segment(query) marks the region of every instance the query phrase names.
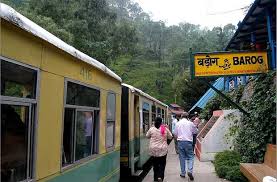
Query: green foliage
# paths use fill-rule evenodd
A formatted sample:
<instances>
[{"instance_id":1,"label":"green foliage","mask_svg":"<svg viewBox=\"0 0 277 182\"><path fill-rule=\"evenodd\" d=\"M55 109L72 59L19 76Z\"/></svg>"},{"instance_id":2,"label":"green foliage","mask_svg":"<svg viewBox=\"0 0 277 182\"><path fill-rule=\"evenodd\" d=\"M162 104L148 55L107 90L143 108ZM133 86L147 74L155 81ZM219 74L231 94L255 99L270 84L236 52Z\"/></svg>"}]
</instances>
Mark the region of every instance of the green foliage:
<instances>
[{"instance_id":1,"label":"green foliage","mask_svg":"<svg viewBox=\"0 0 277 182\"><path fill-rule=\"evenodd\" d=\"M179 102L181 106L182 106L188 111L199 99L208 89L208 86L198 79L190 80L190 76L189 71L188 69L181 74L176 76L172 84L173 86L174 91L176 94L177 99Z\"/></svg>"},{"instance_id":2,"label":"green foliage","mask_svg":"<svg viewBox=\"0 0 277 182\"><path fill-rule=\"evenodd\" d=\"M176 94L176 102L185 107L186 110L190 109L205 92L208 88L198 80L189 81L188 68L190 64L190 55L189 48L196 52L201 51L218 51L224 48L234 32L235 26L229 24L223 27L216 27L211 30L199 28L202 26L184 22L178 25L168 26L162 21L153 21L150 15L143 11L139 4L130 0L26 0L2 0L21 13L64 41L90 56L107 65L118 74L123 77L123 81L135 86L163 101L167 103L174 102Z\"/></svg>"},{"instance_id":3,"label":"green foliage","mask_svg":"<svg viewBox=\"0 0 277 182\"><path fill-rule=\"evenodd\" d=\"M201 109L200 117L206 120L208 120L212 115L214 110L229 109L234 108L226 99L221 96L217 94L216 93L215 97L210 100L206 105L202 111ZM231 92L227 93L224 93L224 94L236 103L239 103L243 93L245 86L241 85L239 87Z\"/></svg>"},{"instance_id":4,"label":"green foliage","mask_svg":"<svg viewBox=\"0 0 277 182\"><path fill-rule=\"evenodd\" d=\"M166 65L162 64L161 67L157 67L154 63L129 56L125 55L127 56L122 56L117 59L116 62L111 65L114 71L118 73L125 82L139 88L149 94L154 96L158 99L162 100L167 103L173 102L174 97L172 97L173 93L171 86L171 82L170 78L172 72Z\"/></svg>"},{"instance_id":5,"label":"green foliage","mask_svg":"<svg viewBox=\"0 0 277 182\"><path fill-rule=\"evenodd\" d=\"M240 161L241 163L241 158L240 154L234 151L225 151L218 153L215 155L215 159L214 164L217 175L221 178L224 178L231 181L236 182L247 182L247 180L242 174L240 171L239 166Z\"/></svg>"},{"instance_id":6,"label":"green foliage","mask_svg":"<svg viewBox=\"0 0 277 182\"><path fill-rule=\"evenodd\" d=\"M256 163L257 162L262 162L263 160L266 148L266 144L271 143L276 143L276 104L274 101L276 98L276 84L274 81L276 78L276 72L269 72L271 73L261 75L255 80L254 93L250 101L246 106L247 111L250 113L250 117L244 117L242 121L241 126L238 132L238 136L236 139L237 147L236 145L237 150L241 153L243 161Z\"/></svg>"},{"instance_id":7,"label":"green foliage","mask_svg":"<svg viewBox=\"0 0 277 182\"><path fill-rule=\"evenodd\" d=\"M22 93L23 87L22 85L14 83L15 82L6 82L5 85L4 94L2 95L11 96L18 97L22 97L23 95Z\"/></svg>"},{"instance_id":8,"label":"green foliage","mask_svg":"<svg viewBox=\"0 0 277 182\"><path fill-rule=\"evenodd\" d=\"M213 111L217 110L226 109L230 108L230 103L228 103L228 101L221 96L217 94L216 95L216 96L211 99L206 105L202 111L201 109L200 117L206 120L208 120L212 117ZM226 94L226 93L224 94L230 98L230 94Z\"/></svg>"},{"instance_id":9,"label":"green foliage","mask_svg":"<svg viewBox=\"0 0 277 182\"><path fill-rule=\"evenodd\" d=\"M237 103L239 103L241 98L242 97L245 86L243 85L239 85L239 87L228 94L229 98L232 98L233 101Z\"/></svg>"}]
</instances>

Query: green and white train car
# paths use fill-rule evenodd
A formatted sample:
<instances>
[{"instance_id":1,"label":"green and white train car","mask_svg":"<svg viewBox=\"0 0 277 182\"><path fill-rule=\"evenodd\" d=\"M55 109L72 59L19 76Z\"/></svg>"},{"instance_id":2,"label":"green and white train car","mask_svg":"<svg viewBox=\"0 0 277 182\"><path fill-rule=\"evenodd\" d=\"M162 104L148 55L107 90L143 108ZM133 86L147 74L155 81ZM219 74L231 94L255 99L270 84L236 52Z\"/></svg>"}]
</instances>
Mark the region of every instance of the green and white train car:
<instances>
[{"instance_id":1,"label":"green and white train car","mask_svg":"<svg viewBox=\"0 0 277 182\"><path fill-rule=\"evenodd\" d=\"M143 167L150 158L148 153L149 139L146 138L146 133L151 126L154 122L155 118L159 116L163 118L164 123L167 123L167 118L168 106L160 101L154 98L140 90L132 86L126 84L122 84L121 111L121 161L121 176L139 176L142 171Z\"/></svg>"}]
</instances>

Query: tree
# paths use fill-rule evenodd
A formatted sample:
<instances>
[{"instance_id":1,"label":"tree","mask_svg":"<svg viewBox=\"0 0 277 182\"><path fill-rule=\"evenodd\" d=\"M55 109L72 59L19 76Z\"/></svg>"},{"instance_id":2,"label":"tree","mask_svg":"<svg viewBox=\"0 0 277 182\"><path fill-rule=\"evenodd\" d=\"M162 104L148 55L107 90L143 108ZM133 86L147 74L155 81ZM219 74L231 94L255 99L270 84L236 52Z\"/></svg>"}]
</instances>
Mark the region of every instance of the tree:
<instances>
[{"instance_id":1,"label":"tree","mask_svg":"<svg viewBox=\"0 0 277 182\"><path fill-rule=\"evenodd\" d=\"M235 26L230 24L223 27L216 27L211 30L203 28L199 25L183 22L178 25L168 26L162 21L153 21L148 13L144 12L138 3L128 0L24 0L4 0L4 1L47 30L76 48L103 63L107 65L123 78L123 81L135 86L149 93L167 103L173 102L175 93L179 96L177 98L178 103L188 109L202 96L206 89L198 80L190 81L188 69L190 65L190 47L193 52L206 51L216 51L224 49L228 41L234 33Z\"/></svg>"}]
</instances>

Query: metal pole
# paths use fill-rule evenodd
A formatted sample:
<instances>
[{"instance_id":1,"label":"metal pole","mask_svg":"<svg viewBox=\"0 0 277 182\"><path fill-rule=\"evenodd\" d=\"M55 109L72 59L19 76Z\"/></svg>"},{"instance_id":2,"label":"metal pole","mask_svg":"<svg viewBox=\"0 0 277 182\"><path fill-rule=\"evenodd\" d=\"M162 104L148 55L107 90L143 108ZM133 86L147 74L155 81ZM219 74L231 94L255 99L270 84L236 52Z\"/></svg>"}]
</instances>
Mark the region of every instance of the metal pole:
<instances>
[{"instance_id":1,"label":"metal pole","mask_svg":"<svg viewBox=\"0 0 277 182\"><path fill-rule=\"evenodd\" d=\"M247 80L246 76L242 76L242 84L245 85L246 85L247 81L246 78Z\"/></svg>"},{"instance_id":2,"label":"metal pole","mask_svg":"<svg viewBox=\"0 0 277 182\"><path fill-rule=\"evenodd\" d=\"M270 61L271 65L271 69L275 70L276 68L276 53L275 51L273 34L271 29L272 25L272 16L269 9L267 9L266 12L267 16L266 17L267 21L267 25L268 39L270 45L271 57L271 63Z\"/></svg>"},{"instance_id":3,"label":"metal pole","mask_svg":"<svg viewBox=\"0 0 277 182\"><path fill-rule=\"evenodd\" d=\"M229 80L230 82L229 77L225 77L225 91L228 92L229 92Z\"/></svg>"},{"instance_id":4,"label":"metal pole","mask_svg":"<svg viewBox=\"0 0 277 182\"><path fill-rule=\"evenodd\" d=\"M217 89L211 84L206 80L201 80L206 84L217 93L225 99L231 104L235 107L239 109L240 111L248 116L249 116L249 113L247 112L241 107L236 103L231 100L230 98L225 95L220 91Z\"/></svg>"},{"instance_id":5,"label":"metal pole","mask_svg":"<svg viewBox=\"0 0 277 182\"><path fill-rule=\"evenodd\" d=\"M238 79L236 75L234 78L234 87L235 89L238 88Z\"/></svg>"},{"instance_id":6,"label":"metal pole","mask_svg":"<svg viewBox=\"0 0 277 182\"><path fill-rule=\"evenodd\" d=\"M189 48L190 56L190 68L191 80L195 79L194 78L194 61L192 52L192 48Z\"/></svg>"}]
</instances>

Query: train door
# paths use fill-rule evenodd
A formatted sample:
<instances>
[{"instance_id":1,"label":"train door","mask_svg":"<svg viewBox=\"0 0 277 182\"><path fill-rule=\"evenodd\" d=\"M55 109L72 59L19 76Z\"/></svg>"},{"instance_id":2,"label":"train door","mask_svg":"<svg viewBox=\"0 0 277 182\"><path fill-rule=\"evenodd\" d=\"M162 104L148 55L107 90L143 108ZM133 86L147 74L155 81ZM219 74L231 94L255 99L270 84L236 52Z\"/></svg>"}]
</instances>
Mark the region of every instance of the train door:
<instances>
[{"instance_id":1,"label":"train door","mask_svg":"<svg viewBox=\"0 0 277 182\"><path fill-rule=\"evenodd\" d=\"M134 102L134 131L135 138L134 141L134 156L136 157L140 155L140 120L139 103L139 96L135 95Z\"/></svg>"}]
</instances>

